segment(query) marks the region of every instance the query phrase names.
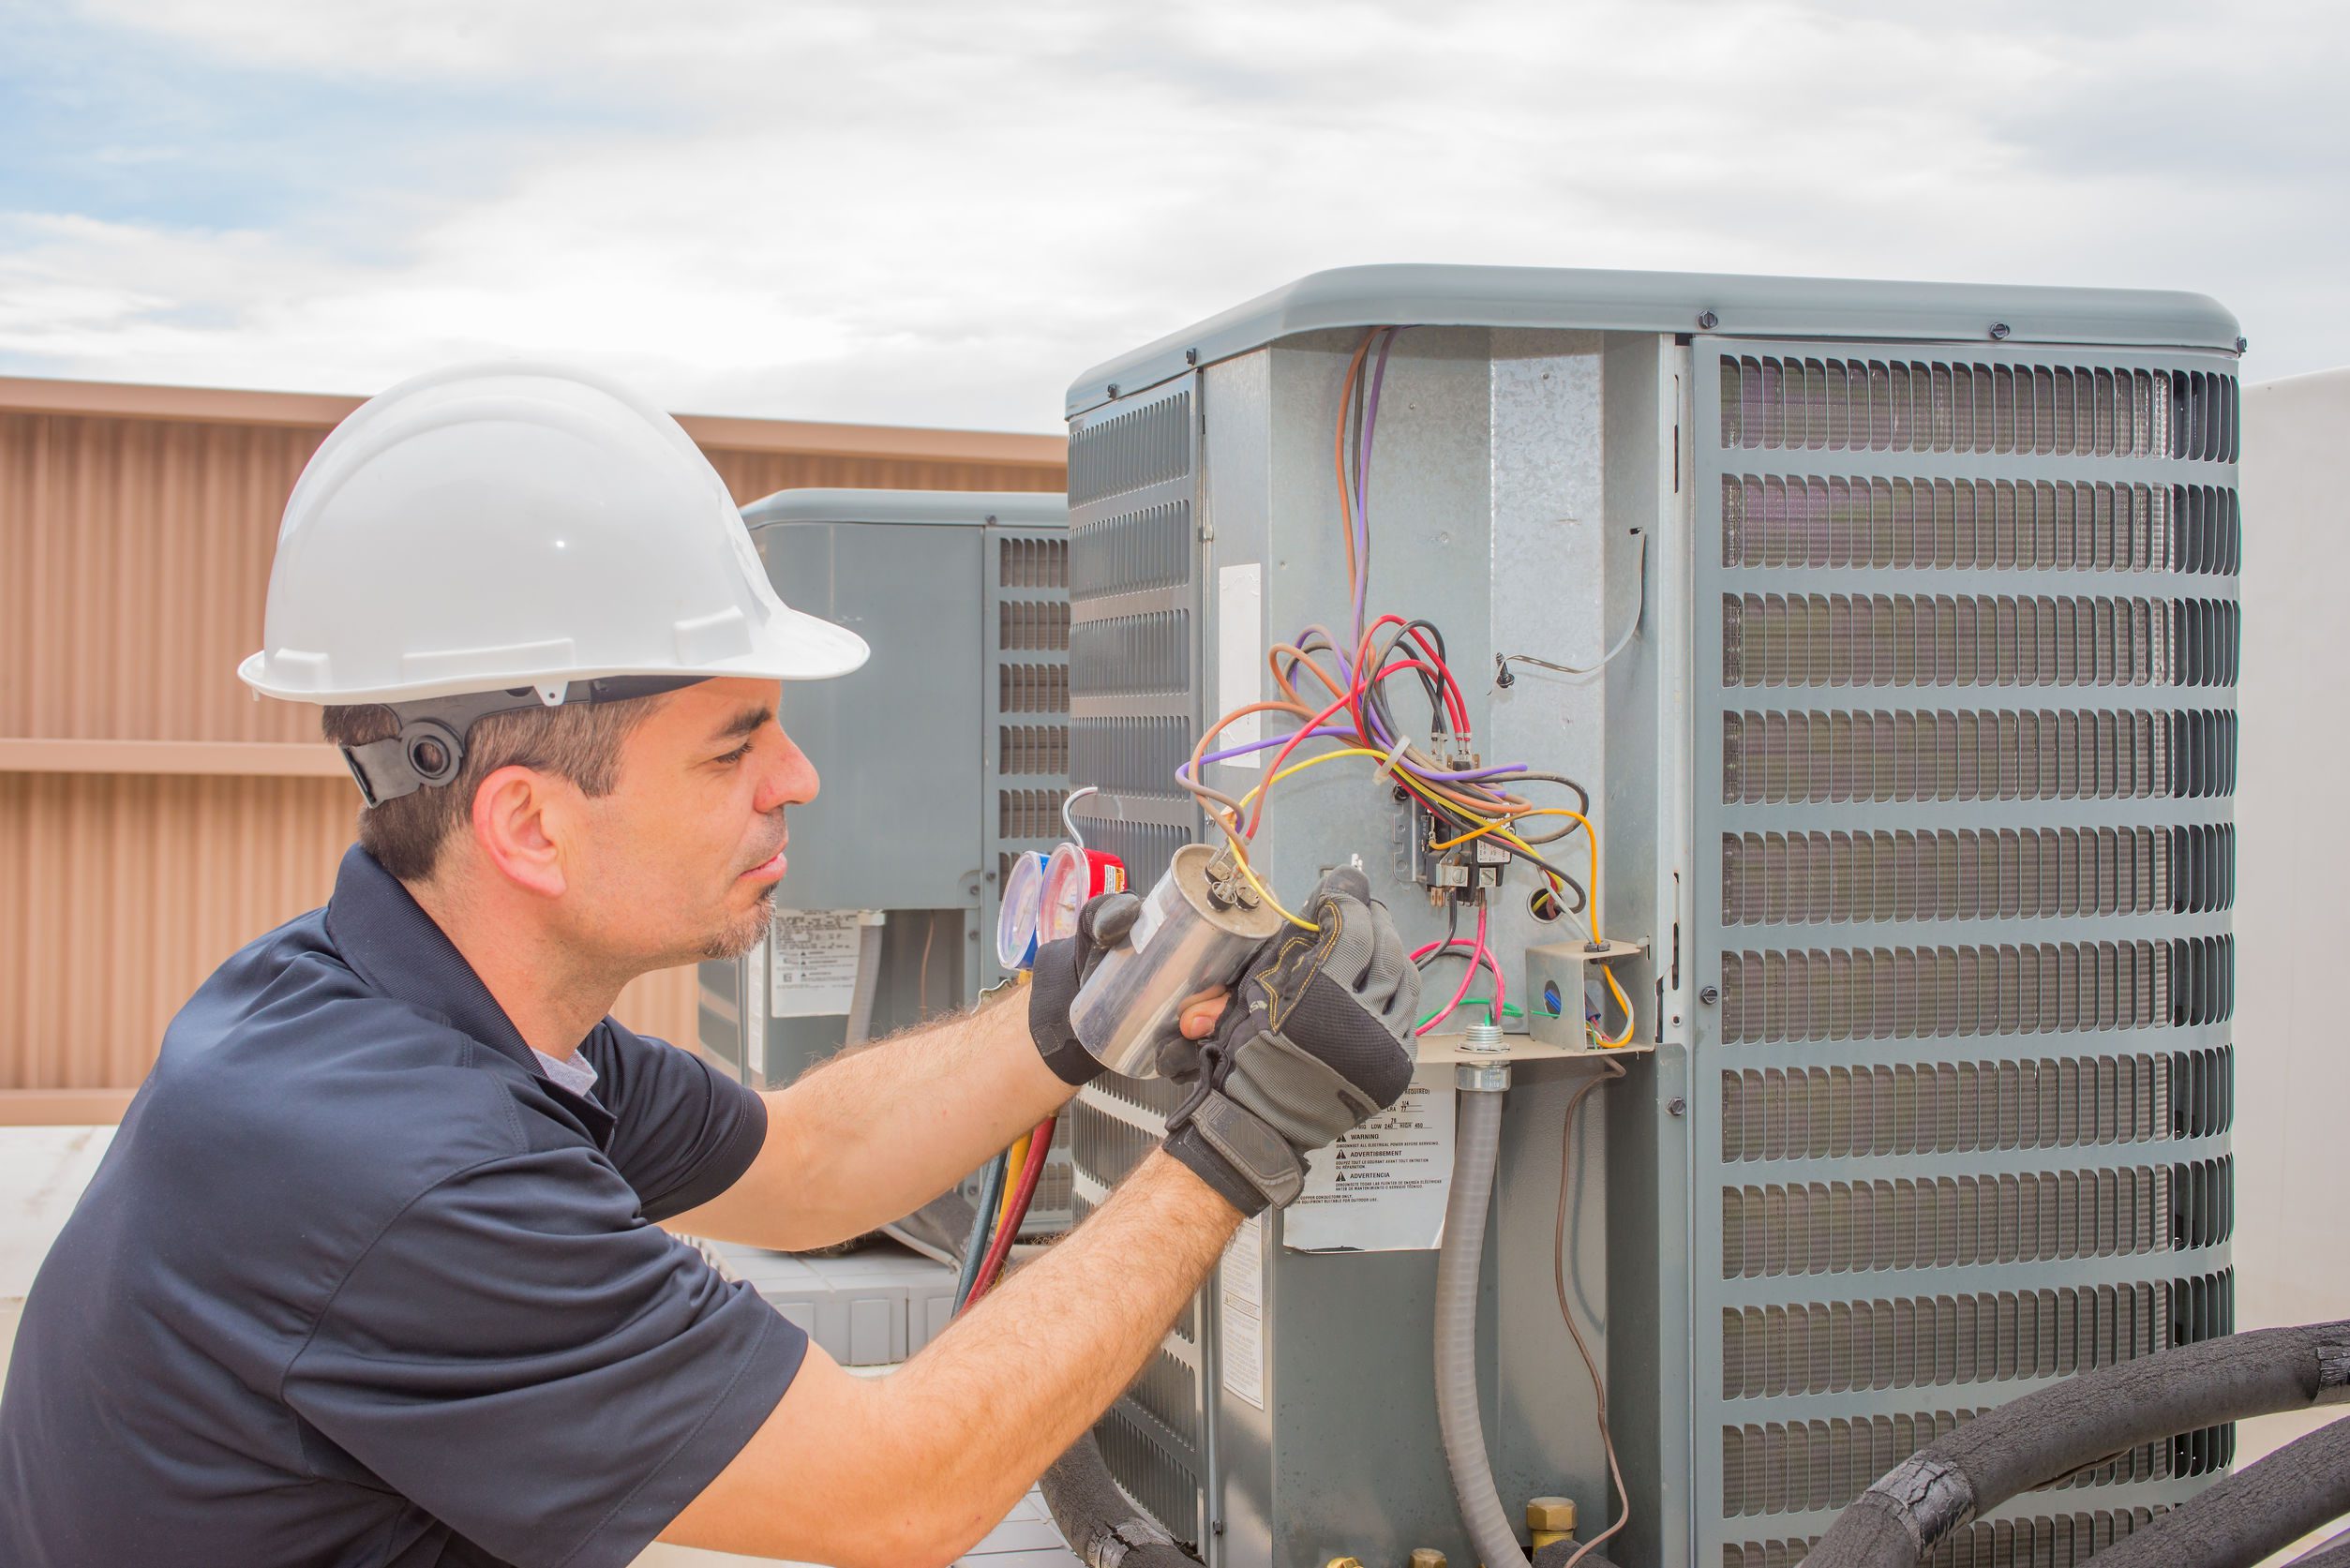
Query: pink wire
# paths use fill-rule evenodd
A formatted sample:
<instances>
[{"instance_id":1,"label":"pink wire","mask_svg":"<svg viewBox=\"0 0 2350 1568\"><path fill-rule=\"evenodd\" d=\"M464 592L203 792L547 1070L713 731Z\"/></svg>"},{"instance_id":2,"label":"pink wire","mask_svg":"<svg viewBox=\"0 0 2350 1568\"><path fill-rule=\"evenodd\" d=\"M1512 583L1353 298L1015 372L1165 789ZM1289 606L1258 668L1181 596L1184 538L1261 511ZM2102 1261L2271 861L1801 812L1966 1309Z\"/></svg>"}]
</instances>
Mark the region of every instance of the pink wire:
<instances>
[{"instance_id":1,"label":"pink wire","mask_svg":"<svg viewBox=\"0 0 2350 1568\"><path fill-rule=\"evenodd\" d=\"M1423 1035L1442 1023L1461 1003L1472 987L1481 963L1489 968L1495 977L1496 992L1492 1006L1497 1016L1503 1003L1503 979L1497 963L1492 959L1486 946L1488 911L1480 905L1473 947L1463 981L1455 995L1443 1009L1415 1030L1415 1035ZM1456 947L1457 943L1430 946Z\"/></svg>"},{"instance_id":2,"label":"pink wire","mask_svg":"<svg viewBox=\"0 0 2350 1568\"><path fill-rule=\"evenodd\" d=\"M1495 985L1492 1006L1497 1010L1506 1004L1505 977L1499 967L1497 956L1489 947L1483 955L1483 964L1492 974ZM1409 955L1409 961L1416 963L1432 953L1468 949L1474 953L1474 944L1456 939L1448 943L1442 941L1429 943Z\"/></svg>"}]
</instances>

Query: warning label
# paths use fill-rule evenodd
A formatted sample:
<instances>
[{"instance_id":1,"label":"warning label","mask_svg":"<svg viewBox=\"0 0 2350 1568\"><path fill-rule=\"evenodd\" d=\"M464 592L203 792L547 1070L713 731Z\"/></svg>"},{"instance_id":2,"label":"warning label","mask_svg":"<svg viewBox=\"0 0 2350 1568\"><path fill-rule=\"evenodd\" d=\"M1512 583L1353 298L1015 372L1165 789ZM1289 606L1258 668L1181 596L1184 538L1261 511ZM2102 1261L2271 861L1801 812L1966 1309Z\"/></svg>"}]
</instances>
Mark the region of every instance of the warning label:
<instances>
[{"instance_id":1,"label":"warning label","mask_svg":"<svg viewBox=\"0 0 2350 1568\"><path fill-rule=\"evenodd\" d=\"M844 1015L849 1011L856 981L861 914L853 911L777 911L771 926L770 947L770 1013L773 1018Z\"/></svg>"},{"instance_id":2,"label":"warning label","mask_svg":"<svg viewBox=\"0 0 2350 1568\"><path fill-rule=\"evenodd\" d=\"M1263 1217L1251 1217L1241 1223L1225 1250L1220 1273L1220 1335L1222 1384L1227 1392L1261 1411L1265 1409L1263 1315Z\"/></svg>"},{"instance_id":3,"label":"warning label","mask_svg":"<svg viewBox=\"0 0 2350 1568\"><path fill-rule=\"evenodd\" d=\"M1455 1107L1451 1066L1437 1063L1422 1069L1399 1103L1310 1157L1303 1192L1283 1217L1283 1246L1297 1251L1431 1249L1441 1243L1453 1159Z\"/></svg>"}]
</instances>

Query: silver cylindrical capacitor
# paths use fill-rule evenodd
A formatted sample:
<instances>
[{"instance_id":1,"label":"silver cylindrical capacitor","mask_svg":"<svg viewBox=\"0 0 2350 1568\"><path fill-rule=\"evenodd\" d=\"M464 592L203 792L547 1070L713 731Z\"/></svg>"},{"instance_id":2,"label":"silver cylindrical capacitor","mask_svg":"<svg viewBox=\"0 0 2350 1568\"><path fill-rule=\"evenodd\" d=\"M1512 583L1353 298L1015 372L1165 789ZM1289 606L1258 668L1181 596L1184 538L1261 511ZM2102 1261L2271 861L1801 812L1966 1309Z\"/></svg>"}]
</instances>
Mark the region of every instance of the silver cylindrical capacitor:
<instances>
[{"instance_id":1,"label":"silver cylindrical capacitor","mask_svg":"<svg viewBox=\"0 0 2350 1568\"><path fill-rule=\"evenodd\" d=\"M1160 1043L1176 1036L1181 1005L1204 992L1235 983L1254 952L1285 925L1280 914L1250 892L1233 896L1209 874L1218 852L1208 845L1195 844L1177 850L1168 869L1152 889L1126 941L1104 955L1070 1006L1070 1022L1081 1045L1109 1070L1132 1078L1155 1077Z\"/></svg>"}]
</instances>

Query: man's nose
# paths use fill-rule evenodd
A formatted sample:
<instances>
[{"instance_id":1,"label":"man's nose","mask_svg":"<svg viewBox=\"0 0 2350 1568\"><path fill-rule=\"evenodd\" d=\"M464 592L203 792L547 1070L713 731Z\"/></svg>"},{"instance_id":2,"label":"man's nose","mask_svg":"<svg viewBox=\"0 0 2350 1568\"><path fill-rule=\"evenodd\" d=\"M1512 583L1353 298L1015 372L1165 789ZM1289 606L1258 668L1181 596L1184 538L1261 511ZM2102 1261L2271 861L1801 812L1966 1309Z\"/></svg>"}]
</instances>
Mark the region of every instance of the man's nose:
<instances>
[{"instance_id":1,"label":"man's nose","mask_svg":"<svg viewBox=\"0 0 2350 1568\"><path fill-rule=\"evenodd\" d=\"M783 746L762 779L760 792L755 803L759 811L771 811L786 805L805 803L814 799L819 791L820 778L814 765L786 734L783 738Z\"/></svg>"}]
</instances>

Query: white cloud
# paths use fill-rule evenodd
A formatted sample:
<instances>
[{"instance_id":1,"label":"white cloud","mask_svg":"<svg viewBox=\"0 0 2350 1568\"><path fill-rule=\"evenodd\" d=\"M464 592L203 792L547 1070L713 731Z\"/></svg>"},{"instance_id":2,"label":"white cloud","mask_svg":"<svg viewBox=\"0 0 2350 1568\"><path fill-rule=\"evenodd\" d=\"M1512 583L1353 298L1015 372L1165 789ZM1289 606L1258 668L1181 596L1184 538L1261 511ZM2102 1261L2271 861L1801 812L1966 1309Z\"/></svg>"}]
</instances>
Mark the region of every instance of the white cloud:
<instances>
[{"instance_id":1,"label":"white cloud","mask_svg":"<svg viewBox=\"0 0 2350 1568\"><path fill-rule=\"evenodd\" d=\"M2218 40L2204 11L2115 3L2064 13L1992 7L1964 22L1882 6L1663 4L1174 6L1147 13L1087 6L450 3L357 7L268 0L109 0L103 13L218 65L367 82L376 92L447 87L611 102L608 128L485 145L466 192L352 188L340 207L272 231L217 232L32 215L0 253L0 362L60 374L367 390L434 359L504 350L586 359L636 378L675 407L808 417L1051 427L1063 386L1088 365L1311 268L1373 260L1482 261L2183 287L2215 292L2248 321L2261 376L2350 359L2350 333L2324 312L2343 236L2343 176L2330 157L2293 157L2313 138L2338 149L2350 124L2307 64L2350 41L2334 12L2237 7Z\"/></svg>"}]
</instances>

